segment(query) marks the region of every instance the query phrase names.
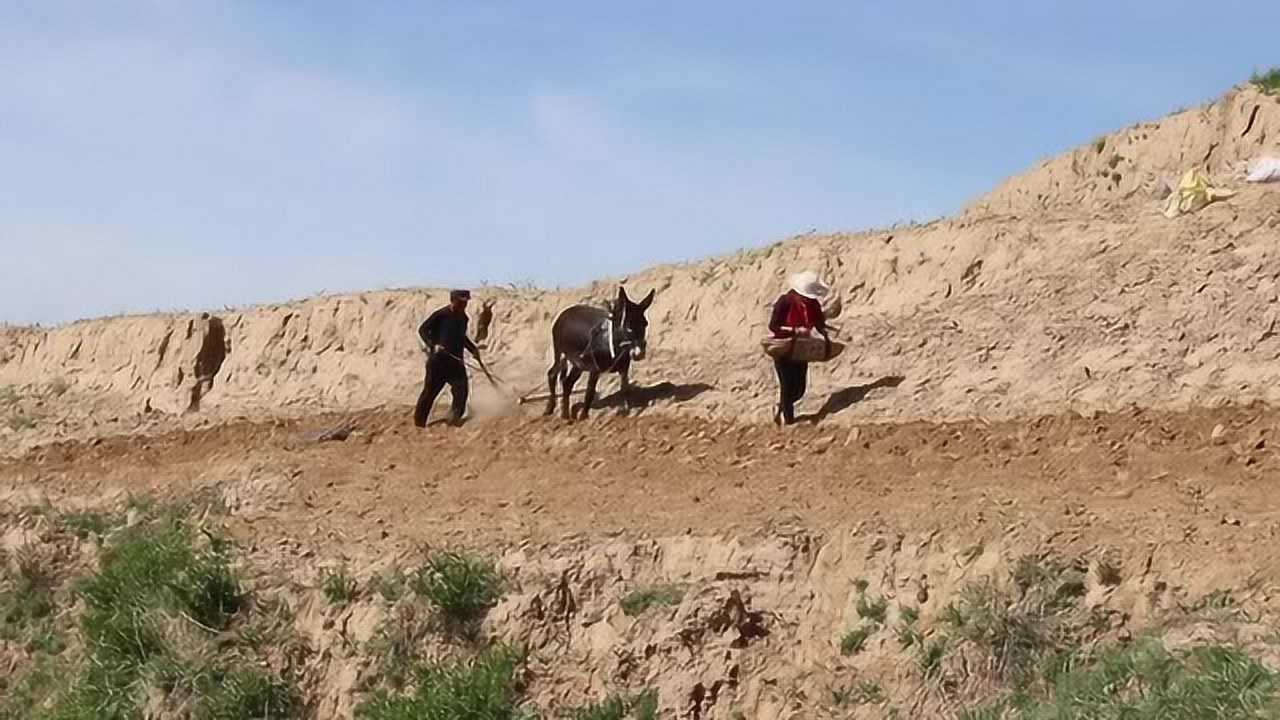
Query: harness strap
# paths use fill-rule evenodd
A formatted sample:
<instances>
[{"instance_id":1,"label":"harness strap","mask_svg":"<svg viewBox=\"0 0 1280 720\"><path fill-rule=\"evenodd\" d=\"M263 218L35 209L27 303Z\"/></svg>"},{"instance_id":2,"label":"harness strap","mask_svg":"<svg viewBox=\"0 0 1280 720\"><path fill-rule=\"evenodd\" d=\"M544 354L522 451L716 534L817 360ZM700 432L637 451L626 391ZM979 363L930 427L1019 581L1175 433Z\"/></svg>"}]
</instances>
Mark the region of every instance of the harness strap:
<instances>
[{"instance_id":1,"label":"harness strap","mask_svg":"<svg viewBox=\"0 0 1280 720\"><path fill-rule=\"evenodd\" d=\"M589 358L589 364L593 372L598 373L615 371L627 354L621 351L635 342L626 340L618 341L615 335L612 318L608 316L603 323L608 345L607 349L611 356L611 360L607 368L602 368L596 360L596 354L589 344L585 352ZM583 356L579 353L578 360L584 360ZM592 338L597 334L593 331ZM625 320L625 307L623 311Z\"/></svg>"},{"instance_id":2,"label":"harness strap","mask_svg":"<svg viewBox=\"0 0 1280 720\"><path fill-rule=\"evenodd\" d=\"M615 359L619 356L619 347L612 342L612 322L610 322L611 351ZM622 307L620 325L622 327L626 328L626 304L624 303Z\"/></svg>"},{"instance_id":3,"label":"harness strap","mask_svg":"<svg viewBox=\"0 0 1280 720\"><path fill-rule=\"evenodd\" d=\"M611 354L611 357L616 357L617 353L617 347L615 343L615 339L612 318L607 318L605 322L607 330L609 350Z\"/></svg>"}]
</instances>

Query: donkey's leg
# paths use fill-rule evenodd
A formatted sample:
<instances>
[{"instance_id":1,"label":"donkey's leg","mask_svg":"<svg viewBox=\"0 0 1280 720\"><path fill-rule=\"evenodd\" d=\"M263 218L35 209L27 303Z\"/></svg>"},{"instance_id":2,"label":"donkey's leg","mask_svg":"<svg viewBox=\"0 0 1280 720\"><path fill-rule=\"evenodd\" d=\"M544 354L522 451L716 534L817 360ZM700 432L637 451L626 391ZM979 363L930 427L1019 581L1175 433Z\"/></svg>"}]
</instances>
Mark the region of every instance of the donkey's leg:
<instances>
[{"instance_id":1,"label":"donkey's leg","mask_svg":"<svg viewBox=\"0 0 1280 720\"><path fill-rule=\"evenodd\" d=\"M618 383L622 388L622 410L617 414L624 415L631 415L631 373L626 370L622 370L618 375Z\"/></svg>"},{"instance_id":2,"label":"donkey's leg","mask_svg":"<svg viewBox=\"0 0 1280 720\"><path fill-rule=\"evenodd\" d=\"M572 420L571 409L571 397L573 387L582 374L582 370L574 366L569 369L566 375L562 374L562 417L566 420Z\"/></svg>"},{"instance_id":3,"label":"donkey's leg","mask_svg":"<svg viewBox=\"0 0 1280 720\"><path fill-rule=\"evenodd\" d=\"M598 372L589 372L587 386L583 403L579 416L582 420L587 418L591 406L595 398L597 385L600 375Z\"/></svg>"},{"instance_id":4,"label":"donkey's leg","mask_svg":"<svg viewBox=\"0 0 1280 720\"><path fill-rule=\"evenodd\" d=\"M568 375L573 368L566 355L561 361L559 368L558 379L561 391L561 396L560 401L562 405L562 415L568 412L566 408L569 402L569 384Z\"/></svg>"},{"instance_id":5,"label":"donkey's leg","mask_svg":"<svg viewBox=\"0 0 1280 720\"><path fill-rule=\"evenodd\" d=\"M548 416L552 415L555 411L556 391L557 380L563 372L565 360L564 356L556 353L553 363L547 372L548 390L548 400L543 415Z\"/></svg>"}]
</instances>

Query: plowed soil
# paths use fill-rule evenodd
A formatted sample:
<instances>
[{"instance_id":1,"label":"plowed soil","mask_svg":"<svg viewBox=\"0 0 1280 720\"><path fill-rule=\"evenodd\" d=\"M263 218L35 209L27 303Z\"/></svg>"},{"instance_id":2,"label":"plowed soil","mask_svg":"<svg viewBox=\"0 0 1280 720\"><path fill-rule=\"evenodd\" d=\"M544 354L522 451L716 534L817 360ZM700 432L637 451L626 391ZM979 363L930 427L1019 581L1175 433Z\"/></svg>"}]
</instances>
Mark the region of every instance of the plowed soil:
<instances>
[{"instance_id":1,"label":"plowed soil","mask_svg":"<svg viewBox=\"0 0 1280 720\"><path fill-rule=\"evenodd\" d=\"M259 542L291 537L348 551L442 542L471 544L554 541L573 535L749 532L783 521L818 528L873 522L982 535L1025 526L1085 543L1131 542L1138 531L1151 542L1228 554L1248 548L1252 561L1266 566L1280 522L1276 446L1280 412L1259 405L1171 413L1139 410L1086 417L1074 414L1006 422L920 423L833 428L806 425L783 431L770 426L668 417L602 417L575 424L540 418L495 418L456 429L438 426L421 431L407 423L407 409L258 424L244 422L148 437L122 437L47 446L0 465L0 476L11 490L61 501L96 503L126 493L181 498L211 487L230 488L232 529ZM345 440L318 440L326 429L353 427Z\"/></svg>"}]
</instances>

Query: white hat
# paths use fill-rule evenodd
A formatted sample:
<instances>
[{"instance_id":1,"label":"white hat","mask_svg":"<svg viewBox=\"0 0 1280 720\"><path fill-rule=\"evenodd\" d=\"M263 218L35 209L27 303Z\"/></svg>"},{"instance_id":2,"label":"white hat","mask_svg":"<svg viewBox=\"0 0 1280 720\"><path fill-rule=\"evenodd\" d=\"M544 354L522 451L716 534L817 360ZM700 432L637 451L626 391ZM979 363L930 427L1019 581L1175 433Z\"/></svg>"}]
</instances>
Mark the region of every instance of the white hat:
<instances>
[{"instance_id":1,"label":"white hat","mask_svg":"<svg viewBox=\"0 0 1280 720\"><path fill-rule=\"evenodd\" d=\"M791 275L788 279L788 283L791 289L803 296L812 299L820 299L830 293L830 288L819 281L817 273L809 270Z\"/></svg>"}]
</instances>

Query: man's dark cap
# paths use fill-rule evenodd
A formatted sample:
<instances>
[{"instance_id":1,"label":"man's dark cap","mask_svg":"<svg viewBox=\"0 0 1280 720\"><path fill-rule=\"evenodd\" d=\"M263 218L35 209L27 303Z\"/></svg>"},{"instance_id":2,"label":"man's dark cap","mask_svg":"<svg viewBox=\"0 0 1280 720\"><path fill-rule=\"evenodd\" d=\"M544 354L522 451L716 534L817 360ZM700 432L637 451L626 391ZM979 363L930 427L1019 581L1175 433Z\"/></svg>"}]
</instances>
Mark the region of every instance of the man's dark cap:
<instances>
[{"instance_id":1,"label":"man's dark cap","mask_svg":"<svg viewBox=\"0 0 1280 720\"><path fill-rule=\"evenodd\" d=\"M469 300L471 297L469 290L463 289L455 289L450 292L450 301L461 299L464 300Z\"/></svg>"}]
</instances>

